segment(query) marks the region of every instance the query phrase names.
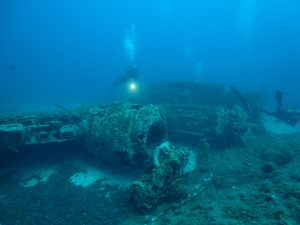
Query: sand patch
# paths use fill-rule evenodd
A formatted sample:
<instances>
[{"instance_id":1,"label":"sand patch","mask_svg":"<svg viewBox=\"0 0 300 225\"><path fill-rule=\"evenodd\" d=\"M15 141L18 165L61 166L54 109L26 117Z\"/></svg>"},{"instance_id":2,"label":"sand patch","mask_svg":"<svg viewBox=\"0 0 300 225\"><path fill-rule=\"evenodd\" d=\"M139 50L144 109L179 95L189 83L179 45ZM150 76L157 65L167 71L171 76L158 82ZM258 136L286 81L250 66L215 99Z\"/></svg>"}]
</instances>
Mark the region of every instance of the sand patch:
<instances>
[{"instance_id":1,"label":"sand patch","mask_svg":"<svg viewBox=\"0 0 300 225\"><path fill-rule=\"evenodd\" d=\"M188 161L183 171L185 173L189 173L195 171L197 167L197 155L194 151L190 150L189 152L189 156Z\"/></svg>"},{"instance_id":2,"label":"sand patch","mask_svg":"<svg viewBox=\"0 0 300 225\"><path fill-rule=\"evenodd\" d=\"M284 123L285 122L280 121L273 117L268 115L264 115L262 119L264 125L266 130L271 133L276 134L285 134L300 133L300 125L299 123L295 126L294 127Z\"/></svg>"},{"instance_id":3,"label":"sand patch","mask_svg":"<svg viewBox=\"0 0 300 225\"><path fill-rule=\"evenodd\" d=\"M25 173L24 177L22 179L22 183L21 181L20 185L27 188L36 186L37 184L41 183L45 183L49 180L50 176L56 173L56 167L50 166L52 167L42 167L31 169Z\"/></svg>"},{"instance_id":4,"label":"sand patch","mask_svg":"<svg viewBox=\"0 0 300 225\"><path fill-rule=\"evenodd\" d=\"M95 183L96 181L101 180L105 178L105 173L101 172L103 171L98 170L95 168L87 168L86 171L73 174L70 178L70 182L76 186L80 186L84 188L86 188L91 185Z\"/></svg>"},{"instance_id":5,"label":"sand patch","mask_svg":"<svg viewBox=\"0 0 300 225\"><path fill-rule=\"evenodd\" d=\"M73 165L80 169L80 172L74 173L69 179L69 183L70 181L73 185L78 186L85 188L89 187L89 186L94 184L98 181L101 181L101 184L114 185L118 185L121 187L127 187L131 185L140 176L138 173L138 175L133 172L129 173L127 170L127 172L122 171L118 168L113 168L115 169L110 168L100 167L92 163L76 161L73 161Z\"/></svg>"}]
</instances>

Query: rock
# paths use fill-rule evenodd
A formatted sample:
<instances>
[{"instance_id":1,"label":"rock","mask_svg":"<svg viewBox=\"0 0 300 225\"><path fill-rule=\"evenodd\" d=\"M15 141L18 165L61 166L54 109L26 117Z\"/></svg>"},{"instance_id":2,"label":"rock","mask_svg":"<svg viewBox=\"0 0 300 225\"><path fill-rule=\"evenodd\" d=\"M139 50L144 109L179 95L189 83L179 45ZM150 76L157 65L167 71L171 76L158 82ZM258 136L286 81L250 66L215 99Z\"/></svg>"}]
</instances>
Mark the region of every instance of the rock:
<instances>
[{"instance_id":1,"label":"rock","mask_svg":"<svg viewBox=\"0 0 300 225\"><path fill-rule=\"evenodd\" d=\"M272 164L270 163L266 163L262 165L262 171L264 174L268 174L274 171L274 168Z\"/></svg>"}]
</instances>

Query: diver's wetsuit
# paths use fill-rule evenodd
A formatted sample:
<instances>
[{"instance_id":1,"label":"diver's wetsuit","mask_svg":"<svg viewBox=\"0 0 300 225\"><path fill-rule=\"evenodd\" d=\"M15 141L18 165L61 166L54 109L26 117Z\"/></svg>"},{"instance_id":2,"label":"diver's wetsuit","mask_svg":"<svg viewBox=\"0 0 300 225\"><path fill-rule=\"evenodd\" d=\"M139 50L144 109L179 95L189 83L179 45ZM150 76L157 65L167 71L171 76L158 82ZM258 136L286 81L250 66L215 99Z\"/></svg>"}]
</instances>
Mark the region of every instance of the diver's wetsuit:
<instances>
[{"instance_id":1,"label":"diver's wetsuit","mask_svg":"<svg viewBox=\"0 0 300 225\"><path fill-rule=\"evenodd\" d=\"M112 87L114 88L119 85L125 84L132 81L137 82L138 78L138 70L136 66L131 66L126 72L123 76L121 76L113 83Z\"/></svg>"}]
</instances>

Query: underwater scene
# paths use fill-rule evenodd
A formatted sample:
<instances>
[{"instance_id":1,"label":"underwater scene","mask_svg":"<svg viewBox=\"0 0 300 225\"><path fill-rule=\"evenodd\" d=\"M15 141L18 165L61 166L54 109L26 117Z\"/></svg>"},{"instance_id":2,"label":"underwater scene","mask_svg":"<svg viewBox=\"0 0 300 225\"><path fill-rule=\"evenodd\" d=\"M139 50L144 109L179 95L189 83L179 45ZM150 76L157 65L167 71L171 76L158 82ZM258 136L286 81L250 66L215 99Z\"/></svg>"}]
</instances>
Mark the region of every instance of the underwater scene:
<instances>
[{"instance_id":1,"label":"underwater scene","mask_svg":"<svg viewBox=\"0 0 300 225\"><path fill-rule=\"evenodd\" d=\"M0 225L252 225L296 225L300 223L300 0L155 0L151 1L135 0L64 0L0 0Z\"/></svg>"}]
</instances>

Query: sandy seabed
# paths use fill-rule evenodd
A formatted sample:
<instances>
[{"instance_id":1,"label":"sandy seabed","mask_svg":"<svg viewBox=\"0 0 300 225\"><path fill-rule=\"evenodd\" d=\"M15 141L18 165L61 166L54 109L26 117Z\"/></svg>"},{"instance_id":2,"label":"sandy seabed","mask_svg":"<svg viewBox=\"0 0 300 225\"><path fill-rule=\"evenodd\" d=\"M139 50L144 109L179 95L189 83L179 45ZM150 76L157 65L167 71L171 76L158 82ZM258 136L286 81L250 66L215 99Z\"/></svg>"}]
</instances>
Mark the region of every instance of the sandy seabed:
<instances>
[{"instance_id":1,"label":"sandy seabed","mask_svg":"<svg viewBox=\"0 0 300 225\"><path fill-rule=\"evenodd\" d=\"M79 158L56 163L52 162L32 165L14 165L1 170L0 177L0 225L47 224L70 224L74 225L115 224L127 225L144 224L161 225L166 224L191 225L195 224L228 225L242 224L283 225L300 224L300 133L294 134L275 134L264 137L256 137L248 141L246 147L239 147L231 148L221 151L198 152L198 169L187 175L187 185L194 185L203 179L202 172L209 170L213 175L211 182L198 194L183 204L162 205L150 214L144 215L136 211L130 204L127 197L126 189L136 178L130 173L121 174L119 169L101 169L90 161Z\"/></svg>"}]
</instances>

